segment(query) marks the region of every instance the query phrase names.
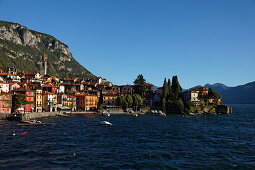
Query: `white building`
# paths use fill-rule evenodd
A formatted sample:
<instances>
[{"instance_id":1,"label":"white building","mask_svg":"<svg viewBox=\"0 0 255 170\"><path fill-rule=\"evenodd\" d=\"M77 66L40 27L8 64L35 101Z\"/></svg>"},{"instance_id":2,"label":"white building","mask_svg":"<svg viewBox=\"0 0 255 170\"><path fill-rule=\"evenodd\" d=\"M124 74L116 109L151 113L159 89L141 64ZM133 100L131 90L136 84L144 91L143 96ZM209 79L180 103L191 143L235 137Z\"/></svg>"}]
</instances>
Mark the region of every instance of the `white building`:
<instances>
[{"instance_id":1,"label":"white building","mask_svg":"<svg viewBox=\"0 0 255 170\"><path fill-rule=\"evenodd\" d=\"M183 93L183 98L185 102L195 102L196 104L197 105L198 105L200 101L198 97L198 93L195 91L190 90Z\"/></svg>"},{"instance_id":2,"label":"white building","mask_svg":"<svg viewBox=\"0 0 255 170\"><path fill-rule=\"evenodd\" d=\"M2 92L8 93L9 91L9 84L7 83L0 83L0 87Z\"/></svg>"}]
</instances>

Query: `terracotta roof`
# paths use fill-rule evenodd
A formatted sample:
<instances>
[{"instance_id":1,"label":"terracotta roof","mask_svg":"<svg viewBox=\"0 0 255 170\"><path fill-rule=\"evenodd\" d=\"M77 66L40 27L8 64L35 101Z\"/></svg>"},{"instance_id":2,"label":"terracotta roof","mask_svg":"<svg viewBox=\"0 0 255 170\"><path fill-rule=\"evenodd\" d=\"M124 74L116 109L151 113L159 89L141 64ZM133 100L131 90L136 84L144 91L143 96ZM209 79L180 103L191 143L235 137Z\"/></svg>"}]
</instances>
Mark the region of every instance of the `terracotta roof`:
<instances>
[{"instance_id":1,"label":"terracotta roof","mask_svg":"<svg viewBox=\"0 0 255 170\"><path fill-rule=\"evenodd\" d=\"M14 89L13 91L17 92L30 91L34 91L26 88L17 88L19 89Z\"/></svg>"},{"instance_id":2,"label":"terracotta roof","mask_svg":"<svg viewBox=\"0 0 255 170\"><path fill-rule=\"evenodd\" d=\"M25 85L27 83L25 82L19 82L16 84L21 85Z\"/></svg>"},{"instance_id":3,"label":"terracotta roof","mask_svg":"<svg viewBox=\"0 0 255 170\"><path fill-rule=\"evenodd\" d=\"M7 73L0 73L0 76L8 75L15 76L13 74Z\"/></svg>"},{"instance_id":4,"label":"terracotta roof","mask_svg":"<svg viewBox=\"0 0 255 170\"><path fill-rule=\"evenodd\" d=\"M46 84L42 85L42 87L51 87L53 86L49 84Z\"/></svg>"},{"instance_id":5,"label":"terracotta roof","mask_svg":"<svg viewBox=\"0 0 255 170\"><path fill-rule=\"evenodd\" d=\"M148 83L144 83L146 84L144 85L153 86L153 84Z\"/></svg>"}]
</instances>

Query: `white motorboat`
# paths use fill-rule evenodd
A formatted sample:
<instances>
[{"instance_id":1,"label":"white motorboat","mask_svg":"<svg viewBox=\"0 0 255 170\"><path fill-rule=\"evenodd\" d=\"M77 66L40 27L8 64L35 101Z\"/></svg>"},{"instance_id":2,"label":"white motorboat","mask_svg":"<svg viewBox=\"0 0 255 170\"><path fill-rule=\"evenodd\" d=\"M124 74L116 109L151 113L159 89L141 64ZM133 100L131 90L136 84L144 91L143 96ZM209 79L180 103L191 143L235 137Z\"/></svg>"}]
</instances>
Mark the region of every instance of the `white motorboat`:
<instances>
[{"instance_id":1,"label":"white motorboat","mask_svg":"<svg viewBox=\"0 0 255 170\"><path fill-rule=\"evenodd\" d=\"M166 116L166 114L161 111L159 111L160 116Z\"/></svg>"},{"instance_id":2,"label":"white motorboat","mask_svg":"<svg viewBox=\"0 0 255 170\"><path fill-rule=\"evenodd\" d=\"M108 116L109 118L110 114L109 112L103 112L103 113L104 116Z\"/></svg>"},{"instance_id":3,"label":"white motorboat","mask_svg":"<svg viewBox=\"0 0 255 170\"><path fill-rule=\"evenodd\" d=\"M107 121L100 121L100 125L105 125L112 126L112 123L111 123Z\"/></svg>"}]
</instances>

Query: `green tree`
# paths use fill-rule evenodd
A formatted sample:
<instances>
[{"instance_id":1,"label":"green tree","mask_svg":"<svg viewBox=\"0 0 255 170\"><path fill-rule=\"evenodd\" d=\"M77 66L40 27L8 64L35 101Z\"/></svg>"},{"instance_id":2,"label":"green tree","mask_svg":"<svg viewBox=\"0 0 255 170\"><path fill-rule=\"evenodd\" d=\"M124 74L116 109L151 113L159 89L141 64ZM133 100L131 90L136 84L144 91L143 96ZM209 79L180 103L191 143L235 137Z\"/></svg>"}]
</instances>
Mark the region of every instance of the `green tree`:
<instances>
[{"instance_id":1,"label":"green tree","mask_svg":"<svg viewBox=\"0 0 255 170\"><path fill-rule=\"evenodd\" d=\"M168 92L169 88L168 87L168 85L165 77L163 87L163 98L166 99L169 93Z\"/></svg>"},{"instance_id":2,"label":"green tree","mask_svg":"<svg viewBox=\"0 0 255 170\"><path fill-rule=\"evenodd\" d=\"M219 92L215 91L213 91L213 98L217 100L221 98L222 98L222 97Z\"/></svg>"},{"instance_id":3,"label":"green tree","mask_svg":"<svg viewBox=\"0 0 255 170\"><path fill-rule=\"evenodd\" d=\"M166 102L168 94L168 88L169 90L168 85L166 79L165 77L163 85L163 89L162 104L162 110L165 114L166 110L166 105L167 103Z\"/></svg>"},{"instance_id":4,"label":"green tree","mask_svg":"<svg viewBox=\"0 0 255 170\"><path fill-rule=\"evenodd\" d=\"M173 76L172 79L172 84L173 98L174 101L178 100L180 97L181 91L182 93L182 88L179 83L178 78L177 76Z\"/></svg>"},{"instance_id":5,"label":"green tree","mask_svg":"<svg viewBox=\"0 0 255 170\"><path fill-rule=\"evenodd\" d=\"M133 99L131 95L127 95L125 98L127 105L127 107L131 107L133 104Z\"/></svg>"},{"instance_id":6,"label":"green tree","mask_svg":"<svg viewBox=\"0 0 255 170\"><path fill-rule=\"evenodd\" d=\"M133 96L133 104L135 107L137 112L137 107L140 106L144 105L143 104L143 101L140 95L136 94L134 95Z\"/></svg>"},{"instance_id":7,"label":"green tree","mask_svg":"<svg viewBox=\"0 0 255 170\"><path fill-rule=\"evenodd\" d=\"M167 100L170 101L172 100L172 94L173 96L172 92L171 81L172 80L168 79L168 93Z\"/></svg>"},{"instance_id":8,"label":"green tree","mask_svg":"<svg viewBox=\"0 0 255 170\"><path fill-rule=\"evenodd\" d=\"M209 88L208 93L208 98L212 98L213 96L213 92L212 88Z\"/></svg>"},{"instance_id":9,"label":"green tree","mask_svg":"<svg viewBox=\"0 0 255 170\"><path fill-rule=\"evenodd\" d=\"M70 90L66 90L66 94L69 95L74 95L74 92Z\"/></svg>"},{"instance_id":10,"label":"green tree","mask_svg":"<svg viewBox=\"0 0 255 170\"><path fill-rule=\"evenodd\" d=\"M98 103L98 107L99 106L103 104L103 96L102 91L100 91L100 95Z\"/></svg>"},{"instance_id":11,"label":"green tree","mask_svg":"<svg viewBox=\"0 0 255 170\"><path fill-rule=\"evenodd\" d=\"M123 108L125 101L125 97L123 96L118 96L116 100L117 100L117 105L122 106Z\"/></svg>"},{"instance_id":12,"label":"green tree","mask_svg":"<svg viewBox=\"0 0 255 170\"><path fill-rule=\"evenodd\" d=\"M30 103L32 102L28 102L26 99L26 96L23 94L16 94L12 96L12 109L11 107L12 112L14 112L23 105L25 105Z\"/></svg>"},{"instance_id":13,"label":"green tree","mask_svg":"<svg viewBox=\"0 0 255 170\"><path fill-rule=\"evenodd\" d=\"M144 75L140 74L136 77L138 78L134 81L135 89L134 87L135 93L136 94L140 94L138 95L144 96L145 94L146 88L146 84L145 86L146 81L143 76Z\"/></svg>"}]
</instances>

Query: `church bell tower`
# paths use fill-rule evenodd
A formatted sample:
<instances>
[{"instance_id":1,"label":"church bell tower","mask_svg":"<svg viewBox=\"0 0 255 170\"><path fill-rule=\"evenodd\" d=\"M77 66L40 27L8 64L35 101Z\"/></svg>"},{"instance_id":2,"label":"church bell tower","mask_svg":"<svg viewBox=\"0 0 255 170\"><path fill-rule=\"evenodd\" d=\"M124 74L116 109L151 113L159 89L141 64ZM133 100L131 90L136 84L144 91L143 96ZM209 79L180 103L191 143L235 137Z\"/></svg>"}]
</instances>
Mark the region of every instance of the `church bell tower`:
<instances>
[{"instance_id":1,"label":"church bell tower","mask_svg":"<svg viewBox=\"0 0 255 170\"><path fill-rule=\"evenodd\" d=\"M43 52L42 61L41 65L40 74L43 76L47 74L47 58L45 56L45 52Z\"/></svg>"}]
</instances>

